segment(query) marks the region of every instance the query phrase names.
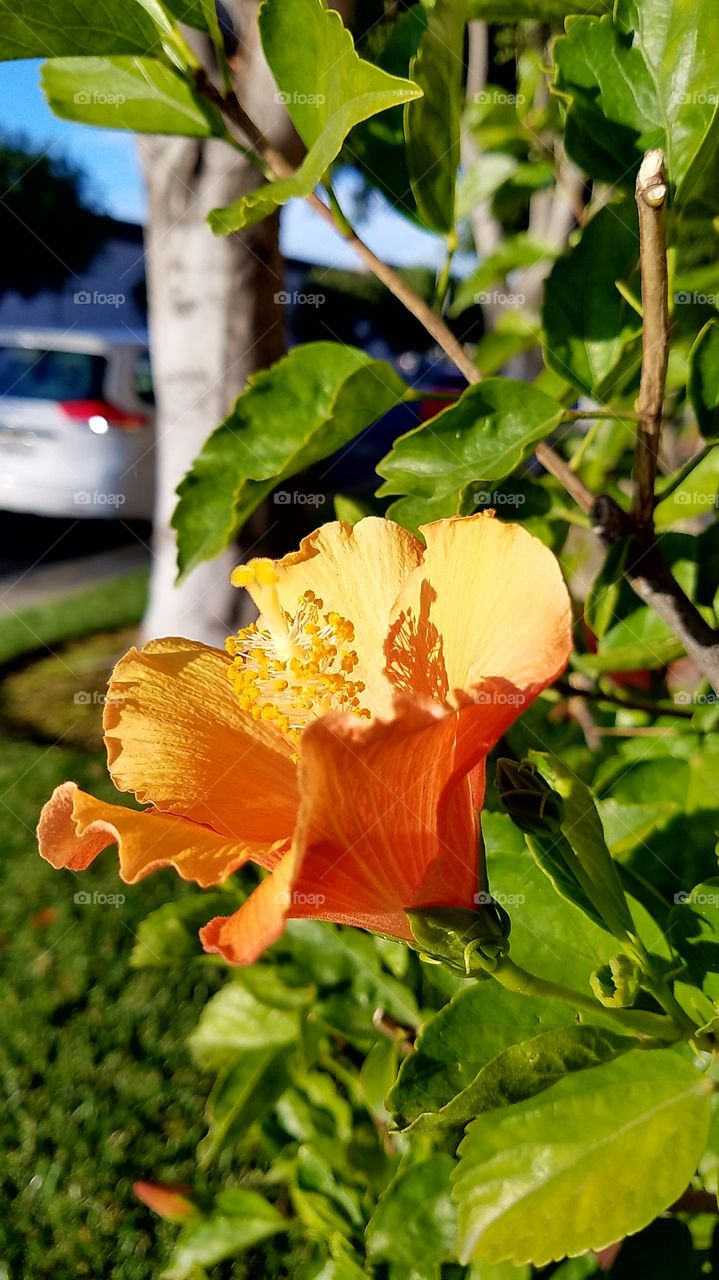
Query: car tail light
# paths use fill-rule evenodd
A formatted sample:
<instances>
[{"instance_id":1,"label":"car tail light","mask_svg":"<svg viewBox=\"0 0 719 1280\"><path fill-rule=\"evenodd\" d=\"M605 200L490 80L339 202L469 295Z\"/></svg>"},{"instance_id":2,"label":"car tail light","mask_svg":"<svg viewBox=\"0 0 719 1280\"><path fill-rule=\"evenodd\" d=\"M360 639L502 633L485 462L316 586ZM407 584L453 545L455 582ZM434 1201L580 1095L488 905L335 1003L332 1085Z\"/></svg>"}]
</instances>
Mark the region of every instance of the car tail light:
<instances>
[{"instance_id":1,"label":"car tail light","mask_svg":"<svg viewBox=\"0 0 719 1280\"><path fill-rule=\"evenodd\" d=\"M448 407L458 398L460 393L451 393L451 398L432 398L431 394L419 402L418 409L420 418L423 422L429 420Z\"/></svg>"},{"instance_id":2,"label":"car tail light","mask_svg":"<svg viewBox=\"0 0 719 1280\"><path fill-rule=\"evenodd\" d=\"M147 415L135 412L127 412L106 401L97 399L61 401L59 406L65 414L74 421L86 423L95 434L104 434L110 427L134 430L147 426L150 420Z\"/></svg>"}]
</instances>

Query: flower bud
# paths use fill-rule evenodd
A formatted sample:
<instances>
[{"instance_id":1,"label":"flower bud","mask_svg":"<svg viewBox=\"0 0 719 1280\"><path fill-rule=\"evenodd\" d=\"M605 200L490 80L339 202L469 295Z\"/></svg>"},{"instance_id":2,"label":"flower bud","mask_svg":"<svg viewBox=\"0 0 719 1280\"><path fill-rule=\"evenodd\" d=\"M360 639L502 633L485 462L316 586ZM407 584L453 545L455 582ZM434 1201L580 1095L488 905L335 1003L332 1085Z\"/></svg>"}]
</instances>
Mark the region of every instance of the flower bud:
<instances>
[{"instance_id":1,"label":"flower bud","mask_svg":"<svg viewBox=\"0 0 719 1280\"><path fill-rule=\"evenodd\" d=\"M486 963L481 963L478 957L473 960L473 954L479 952L489 964L508 949L509 917L502 907L487 895L488 900L475 911L459 908L431 908L407 912L417 949L426 957L445 964L464 973L479 972L488 967Z\"/></svg>"},{"instance_id":2,"label":"flower bud","mask_svg":"<svg viewBox=\"0 0 719 1280\"><path fill-rule=\"evenodd\" d=\"M609 963L602 966L591 974L590 983L594 996L606 1007L623 1008L632 1007L638 993L639 985L635 967L627 955L620 953L611 959Z\"/></svg>"},{"instance_id":3,"label":"flower bud","mask_svg":"<svg viewBox=\"0 0 719 1280\"><path fill-rule=\"evenodd\" d=\"M525 833L531 835L559 834L564 811L562 799L546 782L534 766L526 762L517 762L504 758L497 761L496 784L503 805L513 822Z\"/></svg>"}]
</instances>

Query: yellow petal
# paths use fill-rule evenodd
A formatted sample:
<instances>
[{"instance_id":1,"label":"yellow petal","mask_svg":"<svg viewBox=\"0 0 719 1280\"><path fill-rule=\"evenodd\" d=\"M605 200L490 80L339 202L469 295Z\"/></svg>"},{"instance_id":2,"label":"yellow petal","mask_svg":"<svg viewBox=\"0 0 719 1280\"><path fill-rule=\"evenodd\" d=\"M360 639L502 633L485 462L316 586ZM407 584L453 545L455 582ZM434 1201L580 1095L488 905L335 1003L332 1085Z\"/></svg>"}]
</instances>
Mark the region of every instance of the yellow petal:
<instances>
[{"instance_id":1,"label":"yellow petal","mask_svg":"<svg viewBox=\"0 0 719 1280\"><path fill-rule=\"evenodd\" d=\"M185 819L147 811L137 811L102 802L79 790L75 783L67 782L57 788L42 810L37 832L40 854L54 867L80 871L89 866L100 852L113 842L119 844L120 876L127 883L134 883L160 868L172 866L183 879L191 880L204 887L219 883L254 855L253 849L222 837L210 830Z\"/></svg>"},{"instance_id":2,"label":"yellow petal","mask_svg":"<svg viewBox=\"0 0 719 1280\"><path fill-rule=\"evenodd\" d=\"M361 702L375 714L388 714L391 708L392 691L384 674L384 644L391 607L404 580L421 562L422 548L415 536L391 521L369 517L352 526L339 522L324 525L303 540L299 549L275 563L276 587L281 606L288 614L294 614L304 593L311 590L321 599L326 612L336 612L353 624L355 636L352 646L358 654L358 663L352 674L352 680L361 680L366 686Z\"/></svg>"},{"instance_id":3,"label":"yellow petal","mask_svg":"<svg viewBox=\"0 0 719 1280\"><path fill-rule=\"evenodd\" d=\"M243 844L270 844L289 835L294 827L297 805L296 770L283 737L241 711L228 679L229 658L220 651L181 638L153 641L140 651L132 650L119 661L111 678L104 719L109 768L116 786L161 810L193 820Z\"/></svg>"},{"instance_id":4,"label":"yellow petal","mask_svg":"<svg viewBox=\"0 0 719 1280\"><path fill-rule=\"evenodd\" d=\"M427 545L424 561L405 584L394 606L387 655L389 673L397 687L437 695L435 686L444 682L447 691L469 690L489 678L507 681L506 697L513 686L534 696L562 671L572 650L570 599L555 556L542 542L517 524L504 523L485 514L436 521L422 529Z\"/></svg>"}]
</instances>

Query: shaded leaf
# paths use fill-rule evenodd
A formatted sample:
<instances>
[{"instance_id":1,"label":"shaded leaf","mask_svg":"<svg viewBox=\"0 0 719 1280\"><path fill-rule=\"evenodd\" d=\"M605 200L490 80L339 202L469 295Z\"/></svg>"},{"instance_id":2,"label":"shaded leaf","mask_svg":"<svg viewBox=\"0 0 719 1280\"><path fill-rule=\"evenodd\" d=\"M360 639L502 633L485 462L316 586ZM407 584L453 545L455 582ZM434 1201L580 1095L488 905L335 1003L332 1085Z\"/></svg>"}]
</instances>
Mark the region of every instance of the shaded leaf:
<instances>
[{"instance_id":1,"label":"shaded leaf","mask_svg":"<svg viewBox=\"0 0 719 1280\"><path fill-rule=\"evenodd\" d=\"M630 35L621 30L610 18L581 17L567 19L565 36L559 37L554 46L555 79L553 89L567 100L566 144L569 154L586 172L599 179L632 188L645 150L661 145L664 138L664 121L657 118L656 93L649 68Z\"/></svg>"},{"instance_id":2,"label":"shaded leaf","mask_svg":"<svg viewBox=\"0 0 719 1280\"><path fill-rule=\"evenodd\" d=\"M627 279L637 266L639 249L636 210L634 203L623 202L605 206L588 222L576 244L556 262L546 282L543 309L543 322L546 335L546 360L548 365L584 392L608 398L612 388L612 374L619 364L624 350L641 329L640 319L617 289L615 282Z\"/></svg>"},{"instance_id":3,"label":"shaded leaf","mask_svg":"<svg viewBox=\"0 0 719 1280\"><path fill-rule=\"evenodd\" d=\"M436 1113L469 1087L483 1069L503 1051L520 1040L528 1039L549 1028L571 1025L575 1017L571 1008L560 1003L512 993L495 982L488 982L461 989L423 1028L413 1051L403 1062L396 1082L387 1099L388 1106L400 1127L405 1127L424 1113Z\"/></svg>"},{"instance_id":4,"label":"shaded leaf","mask_svg":"<svg viewBox=\"0 0 719 1280\"><path fill-rule=\"evenodd\" d=\"M422 97L405 107L405 127L410 181L420 215L427 226L440 233L451 233L455 224L455 184L460 161L460 119L463 97L465 0L437 0L427 14L427 25L417 52L410 65L409 75L422 91Z\"/></svg>"},{"instance_id":5,"label":"shaded leaf","mask_svg":"<svg viewBox=\"0 0 719 1280\"><path fill-rule=\"evenodd\" d=\"M463 1127L480 1114L498 1108L511 1106L540 1093L571 1073L590 1069L615 1058L635 1047L636 1041L633 1037L617 1034L595 1025L560 1027L512 1044L485 1065L471 1083L436 1114L420 1116L411 1129L424 1132L446 1125Z\"/></svg>"},{"instance_id":6,"label":"shaded leaf","mask_svg":"<svg viewBox=\"0 0 719 1280\"><path fill-rule=\"evenodd\" d=\"M403 1167L382 1196L366 1229L366 1245L369 1258L374 1262L391 1262L393 1276L432 1280L439 1277L440 1262L452 1260L456 1255L456 1227L457 1211L450 1194L450 1178L455 1165L454 1159L446 1153L438 1152L429 1159Z\"/></svg>"},{"instance_id":7,"label":"shaded leaf","mask_svg":"<svg viewBox=\"0 0 719 1280\"><path fill-rule=\"evenodd\" d=\"M287 1086L290 1078L287 1048L284 1044L278 1047L260 1047L242 1051L237 1061L229 1063L217 1080L209 1097L206 1116L209 1126L209 1132L201 1143L198 1152L200 1165L207 1165L231 1139L242 1134L265 1115Z\"/></svg>"},{"instance_id":8,"label":"shaded leaf","mask_svg":"<svg viewBox=\"0 0 719 1280\"><path fill-rule=\"evenodd\" d=\"M690 353L689 364L688 391L700 430L705 437L712 438L719 436L719 320L713 318L704 327L698 336Z\"/></svg>"}]
</instances>

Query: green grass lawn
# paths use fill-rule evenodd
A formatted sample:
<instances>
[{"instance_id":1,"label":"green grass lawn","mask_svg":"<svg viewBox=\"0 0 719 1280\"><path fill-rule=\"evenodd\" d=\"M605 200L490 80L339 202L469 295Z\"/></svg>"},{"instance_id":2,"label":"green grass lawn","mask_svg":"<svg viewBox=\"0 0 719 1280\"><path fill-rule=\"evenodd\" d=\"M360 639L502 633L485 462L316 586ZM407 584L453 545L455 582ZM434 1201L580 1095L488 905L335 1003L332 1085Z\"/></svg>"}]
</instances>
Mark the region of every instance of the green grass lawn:
<instances>
[{"instance_id":1,"label":"green grass lawn","mask_svg":"<svg viewBox=\"0 0 719 1280\"><path fill-rule=\"evenodd\" d=\"M104 797L113 794L97 744L101 706L74 703L72 683L78 676L93 690L110 652L126 638L104 634L50 657L7 678L0 703L0 845L3 866L0 899L0 1089L0 1280L148 1279L160 1275L177 1230L163 1223L135 1200L131 1189L134 1179L185 1181L198 1185L193 1151L203 1132L203 1111L208 1085L189 1059L184 1039L222 974L211 969L186 973L129 969L137 924L156 906L188 890L172 873L162 873L132 888L118 882L116 855L110 850L81 878L49 868L37 855L33 831L40 806L57 783L69 777ZM126 895L122 906L78 904L73 895L80 889ZM56 603L39 628L56 643L59 614ZM83 626L107 622L107 614L87 606ZM130 621L127 596L115 616L123 623ZM36 738L65 735L61 747Z\"/></svg>"}]
</instances>

